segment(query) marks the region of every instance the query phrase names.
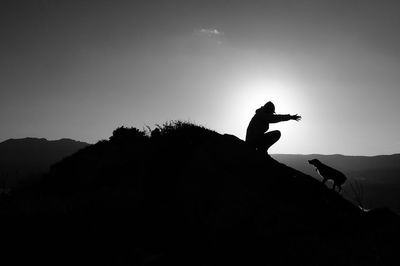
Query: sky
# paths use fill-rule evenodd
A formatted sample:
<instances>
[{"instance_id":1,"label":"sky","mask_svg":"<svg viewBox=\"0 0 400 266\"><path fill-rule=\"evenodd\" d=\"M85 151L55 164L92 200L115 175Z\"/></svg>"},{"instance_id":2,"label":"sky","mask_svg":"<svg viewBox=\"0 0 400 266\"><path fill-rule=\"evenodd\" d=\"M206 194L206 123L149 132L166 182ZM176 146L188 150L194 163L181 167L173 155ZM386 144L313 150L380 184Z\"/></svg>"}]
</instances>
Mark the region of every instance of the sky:
<instances>
[{"instance_id":1,"label":"sky","mask_svg":"<svg viewBox=\"0 0 400 266\"><path fill-rule=\"evenodd\" d=\"M275 103L277 113L302 115L301 122L289 121L271 125L271 130L281 130L281 140L269 149L271 153L369 155L400 153L399 98L400 92L400 2L383 0L333 1L320 0L272 1L196 1L184 0L108 1L6 0L0 2L0 142L9 138L40 137L51 139L69 138L93 143L110 137L114 129L120 126L143 128L159 125L171 120L184 120L199 124L223 134L233 134L244 140L247 126L256 109L269 100Z\"/></svg>"}]
</instances>

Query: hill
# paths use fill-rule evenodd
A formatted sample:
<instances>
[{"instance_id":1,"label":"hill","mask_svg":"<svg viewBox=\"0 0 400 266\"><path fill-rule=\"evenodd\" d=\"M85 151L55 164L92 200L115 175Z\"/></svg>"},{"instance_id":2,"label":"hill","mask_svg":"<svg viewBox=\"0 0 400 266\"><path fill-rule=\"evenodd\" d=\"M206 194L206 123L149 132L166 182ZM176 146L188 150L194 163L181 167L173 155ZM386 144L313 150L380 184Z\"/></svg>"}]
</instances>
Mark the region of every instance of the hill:
<instances>
[{"instance_id":1,"label":"hill","mask_svg":"<svg viewBox=\"0 0 400 266\"><path fill-rule=\"evenodd\" d=\"M399 261L397 254L400 234L399 217L385 208L364 212L314 178L304 174L250 148L241 140L231 135L222 135L205 128L185 123L177 122L165 125L151 132L151 136L134 128L117 128L109 139L87 147L53 165L49 174L44 178L43 183L21 190L0 202L0 223L5 230L1 240L8 244L3 252L17 265L38 262L43 265L259 265L390 265Z\"/></svg>"},{"instance_id":2,"label":"hill","mask_svg":"<svg viewBox=\"0 0 400 266\"><path fill-rule=\"evenodd\" d=\"M350 199L353 195L352 189L349 183L356 183L362 189L364 206L368 208L389 207L396 212L400 214L400 154L373 156L355 156L333 155L323 155L315 154L307 155L273 154L273 158L285 164L309 175L313 176L319 180L321 179L312 166L308 164L308 160L315 158L341 171L348 177L349 181L344 187L344 195Z\"/></svg>"},{"instance_id":3,"label":"hill","mask_svg":"<svg viewBox=\"0 0 400 266\"><path fill-rule=\"evenodd\" d=\"M21 139L10 139L0 143L0 181L4 187L15 187L19 183L30 183L34 182L34 176L38 177L44 173L49 171L51 165L57 162L79 150L89 145L89 144L69 139L63 139L50 141L43 138L25 138Z\"/></svg>"}]
</instances>

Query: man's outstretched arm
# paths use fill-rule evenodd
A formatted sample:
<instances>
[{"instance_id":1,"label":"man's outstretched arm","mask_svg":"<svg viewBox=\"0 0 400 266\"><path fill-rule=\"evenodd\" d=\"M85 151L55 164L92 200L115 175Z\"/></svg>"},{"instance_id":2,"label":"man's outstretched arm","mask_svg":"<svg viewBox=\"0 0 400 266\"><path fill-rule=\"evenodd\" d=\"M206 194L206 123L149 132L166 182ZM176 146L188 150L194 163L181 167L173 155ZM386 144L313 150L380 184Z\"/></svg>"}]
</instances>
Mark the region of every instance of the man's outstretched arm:
<instances>
[{"instance_id":1,"label":"man's outstretched arm","mask_svg":"<svg viewBox=\"0 0 400 266\"><path fill-rule=\"evenodd\" d=\"M269 116L269 122L272 123L277 123L279 122L292 120L299 121L301 120L301 116L297 115L292 115L288 114L286 115L274 114Z\"/></svg>"}]
</instances>

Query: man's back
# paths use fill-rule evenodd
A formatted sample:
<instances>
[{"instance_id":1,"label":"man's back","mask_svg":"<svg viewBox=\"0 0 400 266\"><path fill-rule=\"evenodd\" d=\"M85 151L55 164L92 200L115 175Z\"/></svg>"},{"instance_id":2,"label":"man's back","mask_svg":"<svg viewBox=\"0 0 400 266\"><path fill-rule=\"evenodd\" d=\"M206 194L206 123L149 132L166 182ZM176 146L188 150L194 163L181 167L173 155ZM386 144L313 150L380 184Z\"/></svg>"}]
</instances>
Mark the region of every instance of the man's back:
<instances>
[{"instance_id":1,"label":"man's back","mask_svg":"<svg viewBox=\"0 0 400 266\"><path fill-rule=\"evenodd\" d=\"M246 141L254 141L262 137L265 132L269 129L269 122L267 118L267 114L261 109L263 108L258 108L260 109L257 109L255 114L252 118L247 128L246 137Z\"/></svg>"}]
</instances>

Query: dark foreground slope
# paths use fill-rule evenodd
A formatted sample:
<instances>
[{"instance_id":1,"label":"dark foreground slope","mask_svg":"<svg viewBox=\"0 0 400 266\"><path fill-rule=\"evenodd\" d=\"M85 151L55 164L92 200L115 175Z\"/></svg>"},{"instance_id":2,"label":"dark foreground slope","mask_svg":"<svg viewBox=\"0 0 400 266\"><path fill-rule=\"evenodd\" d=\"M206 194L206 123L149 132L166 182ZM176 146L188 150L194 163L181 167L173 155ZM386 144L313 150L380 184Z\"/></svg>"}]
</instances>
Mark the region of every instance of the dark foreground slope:
<instances>
[{"instance_id":1,"label":"dark foreground slope","mask_svg":"<svg viewBox=\"0 0 400 266\"><path fill-rule=\"evenodd\" d=\"M88 147L54 165L42 184L25 190L1 202L1 226L4 230L3 241L7 243L3 258L16 264L37 263L44 265L267 265L395 265L392 259L397 259L399 232L399 220L397 216L384 209L364 213L336 193L329 190L318 181L248 148L245 143L233 136L220 134L192 125L179 123L165 126L148 137L138 130L119 128L108 141L104 141Z\"/></svg>"}]
</instances>

